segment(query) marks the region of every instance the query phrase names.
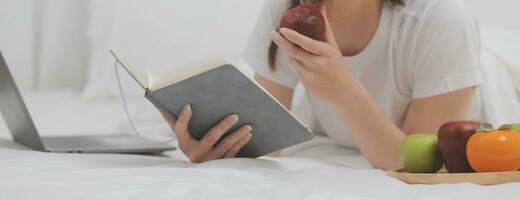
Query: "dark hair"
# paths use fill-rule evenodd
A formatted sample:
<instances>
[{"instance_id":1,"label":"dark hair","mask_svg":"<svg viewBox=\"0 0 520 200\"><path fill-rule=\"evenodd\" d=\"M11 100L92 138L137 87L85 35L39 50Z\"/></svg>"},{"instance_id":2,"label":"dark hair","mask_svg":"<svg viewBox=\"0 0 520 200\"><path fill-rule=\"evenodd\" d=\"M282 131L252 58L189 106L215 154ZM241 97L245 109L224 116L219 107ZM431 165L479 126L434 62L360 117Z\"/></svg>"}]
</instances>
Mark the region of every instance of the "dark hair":
<instances>
[{"instance_id":1,"label":"dark hair","mask_svg":"<svg viewBox=\"0 0 520 200\"><path fill-rule=\"evenodd\" d=\"M271 42L271 46L270 44L268 55L269 67L271 70L275 70L276 66L275 61L276 63L276 54L278 50L278 46L273 42ZM300 5L300 0L288 0L291 2L291 6L288 8L290 9ZM392 3L402 5L404 4L403 0L387 0L390 1Z\"/></svg>"}]
</instances>

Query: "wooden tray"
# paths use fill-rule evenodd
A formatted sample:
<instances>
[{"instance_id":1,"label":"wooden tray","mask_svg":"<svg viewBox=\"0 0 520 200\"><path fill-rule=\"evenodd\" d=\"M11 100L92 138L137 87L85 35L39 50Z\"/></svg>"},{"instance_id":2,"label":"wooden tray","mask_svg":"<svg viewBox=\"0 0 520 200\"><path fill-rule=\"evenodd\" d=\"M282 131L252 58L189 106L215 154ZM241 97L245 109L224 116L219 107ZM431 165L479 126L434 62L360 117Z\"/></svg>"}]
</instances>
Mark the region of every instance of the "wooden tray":
<instances>
[{"instance_id":1,"label":"wooden tray","mask_svg":"<svg viewBox=\"0 0 520 200\"><path fill-rule=\"evenodd\" d=\"M387 175L398 179L405 183L412 184L431 184L454 183L473 183L481 185L495 185L514 182L520 182L520 171L510 172L483 173L448 173L445 171L441 171L437 173L433 174L423 173L412 173L402 172L402 170L398 170L396 171L387 171Z\"/></svg>"}]
</instances>

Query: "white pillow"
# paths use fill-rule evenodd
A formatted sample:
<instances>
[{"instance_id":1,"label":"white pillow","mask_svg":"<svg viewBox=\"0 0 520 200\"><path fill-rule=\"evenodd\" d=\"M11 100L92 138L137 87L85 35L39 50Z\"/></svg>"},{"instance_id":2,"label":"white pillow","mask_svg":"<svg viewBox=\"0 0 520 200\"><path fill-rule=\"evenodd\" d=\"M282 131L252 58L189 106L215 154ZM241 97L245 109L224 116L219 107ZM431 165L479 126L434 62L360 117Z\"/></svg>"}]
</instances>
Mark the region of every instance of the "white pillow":
<instances>
[{"instance_id":1,"label":"white pillow","mask_svg":"<svg viewBox=\"0 0 520 200\"><path fill-rule=\"evenodd\" d=\"M136 0L127 0L125 1L117 1L112 5L104 5L104 1L93 3L100 15L96 18L94 13L90 26L90 36L94 45L89 72L88 83L84 92L84 97L91 99L117 97L118 93L113 67L114 61L107 49L113 49L128 62L137 66L145 66L158 76L171 71L175 68L204 58L217 56L234 57L239 57L253 28L256 17L260 11L263 0L248 1L238 0L199 0L181 1L159 0L144 1ZM126 73L121 73L124 77L124 86L130 97L142 98L143 93L129 77ZM98 17L104 15L104 19Z\"/></svg>"}]
</instances>

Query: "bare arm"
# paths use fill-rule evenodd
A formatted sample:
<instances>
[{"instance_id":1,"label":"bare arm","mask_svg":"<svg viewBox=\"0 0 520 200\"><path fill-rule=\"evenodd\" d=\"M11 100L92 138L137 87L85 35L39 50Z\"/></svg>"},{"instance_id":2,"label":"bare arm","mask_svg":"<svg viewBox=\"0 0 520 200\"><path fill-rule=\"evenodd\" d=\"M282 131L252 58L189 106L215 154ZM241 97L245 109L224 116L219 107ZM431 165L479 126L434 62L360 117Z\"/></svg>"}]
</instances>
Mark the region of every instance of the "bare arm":
<instances>
[{"instance_id":1,"label":"bare arm","mask_svg":"<svg viewBox=\"0 0 520 200\"><path fill-rule=\"evenodd\" d=\"M399 159L399 145L407 134L418 131L423 132L437 132L437 129L443 122L456 119L464 119L475 88L470 88L452 92L447 94L412 101L409 106L409 110L406 116L406 120L403 126L394 124L379 107L372 98L364 86L353 76L345 65L342 54L337 46L331 31L327 31L327 42L316 41L290 30L282 28L279 33L273 31L272 36L274 42L288 55L290 64L297 70L300 81L308 91L333 105L341 114L345 123L349 128L351 135L355 140L362 153L375 168L386 169L396 169L401 167Z\"/></svg>"},{"instance_id":2,"label":"bare arm","mask_svg":"<svg viewBox=\"0 0 520 200\"><path fill-rule=\"evenodd\" d=\"M414 100L410 103L403 127L399 127L391 122L377 105L373 101L369 95L361 93L360 95L354 98L350 97L345 97L349 105L339 106L340 111L354 138L358 144L360 149L364 155L374 167L382 169L396 169L401 168L399 157L399 145L407 134L422 132L431 133L436 133L438 129L444 122L454 120L461 120L465 118L470 101L474 92L474 88L468 88L446 94L422 99Z\"/></svg>"},{"instance_id":3,"label":"bare arm","mask_svg":"<svg viewBox=\"0 0 520 200\"><path fill-rule=\"evenodd\" d=\"M429 132L436 133L442 124L448 121L462 120L466 118L470 102L476 89L472 87L453 92L428 98L413 100L410 105L402 128L405 133Z\"/></svg>"},{"instance_id":4,"label":"bare arm","mask_svg":"<svg viewBox=\"0 0 520 200\"><path fill-rule=\"evenodd\" d=\"M255 74L255 80L262 86L272 95L285 107L288 109L290 109L292 101L293 94L293 90L291 89L271 81L266 79L263 77L257 74ZM277 151L269 155L275 157L280 157L281 155L281 151Z\"/></svg>"}]
</instances>

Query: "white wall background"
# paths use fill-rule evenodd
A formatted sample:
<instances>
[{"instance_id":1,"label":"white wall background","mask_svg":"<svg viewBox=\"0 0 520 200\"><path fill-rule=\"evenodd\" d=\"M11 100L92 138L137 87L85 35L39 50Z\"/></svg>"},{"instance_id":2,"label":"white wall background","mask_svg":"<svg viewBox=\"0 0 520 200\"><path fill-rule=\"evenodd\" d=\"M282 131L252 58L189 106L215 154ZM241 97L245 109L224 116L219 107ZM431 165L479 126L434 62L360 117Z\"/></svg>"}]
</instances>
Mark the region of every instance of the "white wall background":
<instances>
[{"instance_id":1,"label":"white wall background","mask_svg":"<svg viewBox=\"0 0 520 200\"><path fill-rule=\"evenodd\" d=\"M86 37L88 13L87 1L79 1L55 0L49 1L27 0L0 0L0 48L3 52L19 84L23 88L51 89L65 87L80 90L85 80L86 67L88 62L86 55L88 48Z\"/></svg>"},{"instance_id":2,"label":"white wall background","mask_svg":"<svg viewBox=\"0 0 520 200\"><path fill-rule=\"evenodd\" d=\"M109 26L111 30L107 32L107 26L102 24L106 23L106 18L97 18L92 21L92 43L100 45L94 46L92 59L94 63L90 65L90 82L85 89L85 96L93 98L101 96L114 95L115 87L114 74L112 68L114 60L108 53L106 49L113 49L128 62L138 66L145 66L158 75L170 72L176 67L182 66L201 59L218 56L238 57L245 45L254 26L255 15L259 11L263 1L223 0L191 0L189 3L185 1L157 0L143 2L139 0L128 0L117 2L111 14L105 13L97 16L111 16L113 23ZM97 1L93 4L96 8L100 7L107 8L105 1ZM96 41L108 41L102 44ZM134 82L126 78L125 82Z\"/></svg>"},{"instance_id":3,"label":"white wall background","mask_svg":"<svg viewBox=\"0 0 520 200\"><path fill-rule=\"evenodd\" d=\"M236 56L244 45L254 25L254 20L264 0L89 0L0 0L0 48L6 57L18 83L23 89L47 89L68 88L77 91L85 91L85 96L94 97L110 93L115 85L112 68L112 60L107 52L108 48L114 48L136 65L144 65L159 73L176 66L209 56L221 55ZM503 29L520 31L520 14L517 10L520 6L520 1L516 0L463 0L480 22L483 29ZM113 88L102 87L109 85Z\"/></svg>"},{"instance_id":4,"label":"white wall background","mask_svg":"<svg viewBox=\"0 0 520 200\"><path fill-rule=\"evenodd\" d=\"M26 88L32 87L33 82L33 78L32 74L34 62L35 26L35 20L36 6L35 2L31 1L5 0L0 0L0 48L11 66L11 71L15 74L20 86Z\"/></svg>"},{"instance_id":5,"label":"white wall background","mask_svg":"<svg viewBox=\"0 0 520 200\"><path fill-rule=\"evenodd\" d=\"M89 96L104 89L97 86L109 84L115 85L112 67L112 59L107 52L110 47L116 49L134 64L147 66L160 73L165 69L191 62L196 59L218 55L237 56L242 49L254 25L253 21L264 0L151 0L147 1L135 0L0 0L0 46L20 87L26 90L67 88L79 91L86 89Z\"/></svg>"}]
</instances>

